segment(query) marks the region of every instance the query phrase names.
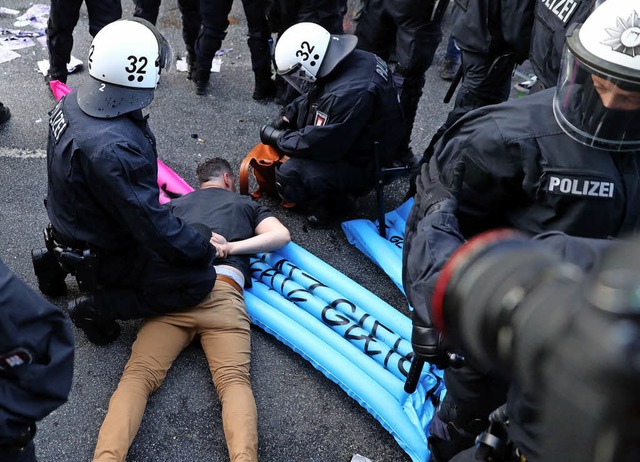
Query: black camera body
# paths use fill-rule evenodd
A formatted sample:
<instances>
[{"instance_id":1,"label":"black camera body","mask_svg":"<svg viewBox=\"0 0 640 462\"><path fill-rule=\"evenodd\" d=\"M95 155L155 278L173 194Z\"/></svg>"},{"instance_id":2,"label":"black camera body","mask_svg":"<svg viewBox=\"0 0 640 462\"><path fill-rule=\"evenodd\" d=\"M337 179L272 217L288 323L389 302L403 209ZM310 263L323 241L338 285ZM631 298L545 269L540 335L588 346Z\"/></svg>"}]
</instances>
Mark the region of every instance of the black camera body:
<instances>
[{"instance_id":1,"label":"black camera body","mask_svg":"<svg viewBox=\"0 0 640 462\"><path fill-rule=\"evenodd\" d=\"M436 286L432 308L434 323L463 354L471 364L500 370L527 395L533 398L536 422L528 431L534 435L543 462L640 461L640 241L614 243L606 249L597 268L587 273L576 266L565 262L542 242L534 241L511 230L499 230L482 234L472 239L454 254L443 269Z\"/></svg>"}]
</instances>

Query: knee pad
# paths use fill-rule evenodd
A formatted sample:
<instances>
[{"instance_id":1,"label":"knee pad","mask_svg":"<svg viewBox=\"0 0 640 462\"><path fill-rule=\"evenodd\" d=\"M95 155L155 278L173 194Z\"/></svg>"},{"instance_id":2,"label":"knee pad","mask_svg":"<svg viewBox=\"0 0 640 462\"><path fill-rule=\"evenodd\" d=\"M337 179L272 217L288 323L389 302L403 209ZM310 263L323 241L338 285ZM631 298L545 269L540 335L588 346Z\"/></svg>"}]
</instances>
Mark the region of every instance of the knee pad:
<instances>
[{"instance_id":1,"label":"knee pad","mask_svg":"<svg viewBox=\"0 0 640 462\"><path fill-rule=\"evenodd\" d=\"M301 179L297 171L293 170L289 170L284 172L282 166L276 170L276 189L280 197L285 201L295 203L303 202L307 200L307 194Z\"/></svg>"}]
</instances>

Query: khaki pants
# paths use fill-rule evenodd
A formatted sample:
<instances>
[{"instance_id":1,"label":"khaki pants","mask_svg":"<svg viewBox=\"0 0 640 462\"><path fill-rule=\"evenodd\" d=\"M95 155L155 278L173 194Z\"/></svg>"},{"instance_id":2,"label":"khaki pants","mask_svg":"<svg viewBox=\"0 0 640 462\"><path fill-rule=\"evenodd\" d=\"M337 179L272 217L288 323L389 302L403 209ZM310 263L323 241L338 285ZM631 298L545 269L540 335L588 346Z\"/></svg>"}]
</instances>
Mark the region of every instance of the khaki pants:
<instances>
[{"instance_id":1,"label":"khaki pants","mask_svg":"<svg viewBox=\"0 0 640 462\"><path fill-rule=\"evenodd\" d=\"M231 461L257 461L257 412L250 382L250 322L242 295L227 282L219 280L208 297L196 307L187 312L170 314L148 319L142 326L132 347L132 353L117 388L110 401L108 412L100 430L93 461L124 461L130 446L139 428L148 398L160 386L173 362L180 353L196 336L200 338L221 403L224 432Z\"/></svg>"}]
</instances>

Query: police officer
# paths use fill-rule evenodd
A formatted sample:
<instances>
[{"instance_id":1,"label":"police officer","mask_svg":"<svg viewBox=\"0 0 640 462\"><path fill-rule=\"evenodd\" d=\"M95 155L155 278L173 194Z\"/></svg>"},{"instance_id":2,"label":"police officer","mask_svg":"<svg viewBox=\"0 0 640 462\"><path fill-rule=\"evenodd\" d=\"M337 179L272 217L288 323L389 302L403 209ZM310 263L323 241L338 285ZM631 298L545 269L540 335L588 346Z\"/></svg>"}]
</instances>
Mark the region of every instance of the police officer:
<instances>
[{"instance_id":1,"label":"police officer","mask_svg":"<svg viewBox=\"0 0 640 462\"><path fill-rule=\"evenodd\" d=\"M533 21L533 11L535 0L505 0L498 2L487 0L455 0L455 7L452 34L461 51L463 79L455 101L454 108L449 115L445 126L449 127L465 113L476 108L505 101L509 97L512 73L515 65L523 62L528 57Z\"/></svg>"},{"instance_id":2,"label":"police officer","mask_svg":"<svg viewBox=\"0 0 640 462\"><path fill-rule=\"evenodd\" d=\"M48 73L45 77L45 81L56 80L66 83L67 77L67 64L70 60L73 46L73 32L78 20L83 0L52 0L51 3L46 33L50 67ZM85 0L89 19L89 32L93 37L106 25L122 17L121 0Z\"/></svg>"},{"instance_id":3,"label":"police officer","mask_svg":"<svg viewBox=\"0 0 640 462\"><path fill-rule=\"evenodd\" d=\"M88 59L90 77L75 91L62 98L50 115L50 127L47 151L48 177L47 211L51 222L46 251L34 251L34 266L41 290L57 296L64 292L64 277L66 272L74 273L81 289L91 293L76 300L70 307L70 317L92 342L104 345L118 337L119 327L115 320L145 317L194 306L211 291L216 275L210 263L215 250L207 240L160 205L157 181L157 153L155 139L141 110L151 103L162 70L167 68L171 61L170 46L153 25L141 18L113 22L98 32L91 45Z\"/></svg>"},{"instance_id":4,"label":"police officer","mask_svg":"<svg viewBox=\"0 0 640 462\"><path fill-rule=\"evenodd\" d=\"M534 13L534 19L529 57L532 69L537 78L536 82L530 90L533 92L556 86L565 39L567 29L573 25L584 21L597 5L605 0L543 0L536 2Z\"/></svg>"},{"instance_id":5,"label":"police officer","mask_svg":"<svg viewBox=\"0 0 640 462\"><path fill-rule=\"evenodd\" d=\"M279 73L302 94L284 109L282 120L275 126L262 126L260 133L261 141L291 158L276 171L276 184L279 193L285 201L310 205L313 211L306 218L311 226L320 227L326 226L345 203L348 195L362 195L373 187L375 175L374 143L378 141L380 158L383 163L392 163L405 127L396 90L385 62L374 54L356 49L357 38L352 35L333 35L315 23L299 23L286 30L276 45L275 58Z\"/></svg>"},{"instance_id":6,"label":"police officer","mask_svg":"<svg viewBox=\"0 0 640 462\"><path fill-rule=\"evenodd\" d=\"M354 34L359 38L358 47L376 54L389 63L392 70L393 79L400 95L400 99L406 122L406 131L400 149L407 161L411 161L413 156L410 146L410 137L425 81L425 73L432 63L435 52L442 38L441 21L448 4L448 0L367 0L364 5Z\"/></svg>"},{"instance_id":7,"label":"police officer","mask_svg":"<svg viewBox=\"0 0 640 462\"><path fill-rule=\"evenodd\" d=\"M442 339L431 323L430 302L436 278L445 262L462 241L484 230L507 226L535 235L550 230L558 230L574 236L600 238L623 235L640 230L640 123L640 42L637 38L639 0L608 0L568 36L557 88L470 112L454 125L437 144L433 158L421 168L415 202L407 222L403 260L403 282L410 302L414 309L412 342L416 354L427 361L444 365ZM472 445L476 434L485 426L488 413L505 401L506 383L489 371L475 368L471 365L461 369L444 371L448 393L430 427L430 446L437 461L447 460L461 449ZM537 459L535 413L525 406L509 407L509 421L517 437L516 444L528 461Z\"/></svg>"},{"instance_id":8,"label":"police officer","mask_svg":"<svg viewBox=\"0 0 640 462\"><path fill-rule=\"evenodd\" d=\"M36 460L33 439L36 429L35 423L66 402L72 384L74 347L71 328L63 313L23 283L0 261L0 457L3 462L31 462Z\"/></svg>"},{"instance_id":9,"label":"police officer","mask_svg":"<svg viewBox=\"0 0 640 462\"><path fill-rule=\"evenodd\" d=\"M205 95L210 77L212 62L216 52L220 49L222 42L226 36L229 23L228 16L232 8L233 0L220 1L180 0L178 4L183 18L183 36L187 52L187 60L191 67L190 78L194 81L197 95ZM269 42L271 35L267 21L266 12L266 0L242 0L248 28L248 43L255 83L254 92L251 97L256 100L263 100L275 96L275 85L272 79L271 58L271 48Z\"/></svg>"}]
</instances>

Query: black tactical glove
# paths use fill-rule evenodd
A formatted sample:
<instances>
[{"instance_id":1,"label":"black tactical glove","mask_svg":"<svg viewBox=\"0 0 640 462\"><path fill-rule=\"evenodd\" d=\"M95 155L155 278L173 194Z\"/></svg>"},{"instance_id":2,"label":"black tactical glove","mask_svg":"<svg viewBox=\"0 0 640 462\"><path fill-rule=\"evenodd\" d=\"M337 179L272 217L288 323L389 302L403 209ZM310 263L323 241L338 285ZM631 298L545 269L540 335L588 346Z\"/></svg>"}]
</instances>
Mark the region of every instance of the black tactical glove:
<instances>
[{"instance_id":1,"label":"black tactical glove","mask_svg":"<svg viewBox=\"0 0 640 462\"><path fill-rule=\"evenodd\" d=\"M260 139L262 143L268 145L273 146L277 146L277 140L280 135L283 131L279 130L272 126L268 125L263 125L260 129Z\"/></svg>"},{"instance_id":2,"label":"black tactical glove","mask_svg":"<svg viewBox=\"0 0 640 462\"><path fill-rule=\"evenodd\" d=\"M437 170L433 161L429 164L425 164L420 175L417 179L417 197L419 198L421 207L424 211L424 215L446 208L453 213L457 207L457 199L462 186L465 166L463 162L459 162L454 165L452 179L450 187L445 186L439 179Z\"/></svg>"},{"instance_id":3,"label":"black tactical glove","mask_svg":"<svg viewBox=\"0 0 640 462\"><path fill-rule=\"evenodd\" d=\"M445 347L442 334L436 328L416 326L414 324L412 334L412 345L415 355L422 360L434 365L440 369L446 369L449 365L449 356Z\"/></svg>"}]
</instances>

